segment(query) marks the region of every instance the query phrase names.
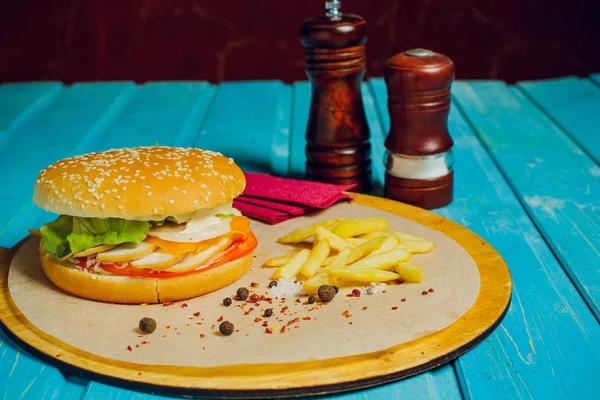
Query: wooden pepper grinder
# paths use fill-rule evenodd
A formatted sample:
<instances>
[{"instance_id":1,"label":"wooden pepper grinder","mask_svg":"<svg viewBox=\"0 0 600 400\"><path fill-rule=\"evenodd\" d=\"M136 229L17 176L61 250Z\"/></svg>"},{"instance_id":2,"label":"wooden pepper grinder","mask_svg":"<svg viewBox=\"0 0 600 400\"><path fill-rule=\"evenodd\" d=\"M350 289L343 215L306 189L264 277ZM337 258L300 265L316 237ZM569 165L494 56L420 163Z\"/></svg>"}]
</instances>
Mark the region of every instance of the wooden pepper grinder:
<instances>
[{"instance_id":1,"label":"wooden pepper grinder","mask_svg":"<svg viewBox=\"0 0 600 400\"><path fill-rule=\"evenodd\" d=\"M364 109L360 87L365 71L365 46L367 39L367 24L362 17L351 14L341 14L339 1L335 0L326 3L327 14L306 19L300 30L301 42L305 49L306 71L312 85L312 97L306 134L307 175L312 179L337 184L357 184L353 191L364 192L371 190L371 169L369 131Z\"/></svg>"},{"instance_id":2,"label":"wooden pepper grinder","mask_svg":"<svg viewBox=\"0 0 600 400\"><path fill-rule=\"evenodd\" d=\"M451 203L453 194L453 159L451 149L453 142L448 132L447 122L450 104L450 90L454 75L454 64L447 56L424 49L414 49L394 55L388 61L383 71L388 92L388 107L390 118L390 130L384 146L387 148L386 163L385 195L390 198L428 209L438 208Z\"/></svg>"}]
</instances>

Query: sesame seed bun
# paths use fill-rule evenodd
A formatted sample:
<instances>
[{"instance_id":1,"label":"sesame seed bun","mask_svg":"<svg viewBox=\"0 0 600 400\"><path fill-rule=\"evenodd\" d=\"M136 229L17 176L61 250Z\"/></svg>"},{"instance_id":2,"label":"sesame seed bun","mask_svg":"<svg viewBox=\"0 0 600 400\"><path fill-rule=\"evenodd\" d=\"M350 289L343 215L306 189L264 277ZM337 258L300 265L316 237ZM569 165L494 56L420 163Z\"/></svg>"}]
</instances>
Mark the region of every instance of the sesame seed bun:
<instances>
[{"instance_id":1,"label":"sesame seed bun","mask_svg":"<svg viewBox=\"0 0 600 400\"><path fill-rule=\"evenodd\" d=\"M43 271L50 281L56 286L67 292L81 297L98 301L116 303L157 303L182 300L202 295L217 290L234 282L244 275L252 265L253 253L212 269L189 275L171 278L149 278L106 275L84 272L73 267L67 266L45 251L40 246L39 252Z\"/></svg>"},{"instance_id":2,"label":"sesame seed bun","mask_svg":"<svg viewBox=\"0 0 600 400\"><path fill-rule=\"evenodd\" d=\"M112 217L133 220L156 220L171 216L186 214L202 209L214 207L230 202L244 191L246 182L243 173L233 160L214 152L190 148L175 148L158 146L120 149L87 154L58 161L40 172L34 190L34 203L46 210L54 213L74 216L102 218Z\"/></svg>"}]
</instances>

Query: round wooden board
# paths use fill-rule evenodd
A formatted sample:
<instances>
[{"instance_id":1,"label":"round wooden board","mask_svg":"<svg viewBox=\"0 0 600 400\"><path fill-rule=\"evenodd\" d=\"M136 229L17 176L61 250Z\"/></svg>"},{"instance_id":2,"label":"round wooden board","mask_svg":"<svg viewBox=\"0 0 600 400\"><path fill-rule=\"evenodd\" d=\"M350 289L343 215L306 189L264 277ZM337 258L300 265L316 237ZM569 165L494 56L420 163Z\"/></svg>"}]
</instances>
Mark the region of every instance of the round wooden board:
<instances>
[{"instance_id":1,"label":"round wooden board","mask_svg":"<svg viewBox=\"0 0 600 400\"><path fill-rule=\"evenodd\" d=\"M477 263L481 280L480 292L473 307L455 323L442 330L416 340L393 347L383 351L322 361L311 361L281 364L241 365L211 368L142 365L103 358L68 345L41 331L29 322L15 305L8 291L8 273L10 262L15 250L0 249L0 319L6 332L22 346L41 358L71 373L125 387L164 393L227 398L241 397L246 398L281 397L332 393L364 388L405 378L439 366L463 354L481 342L500 323L510 303L512 283L508 267L497 251L480 237L463 226L428 211L394 201L366 195L354 195L353 203L376 208L408 218L443 233L460 244Z\"/></svg>"}]
</instances>

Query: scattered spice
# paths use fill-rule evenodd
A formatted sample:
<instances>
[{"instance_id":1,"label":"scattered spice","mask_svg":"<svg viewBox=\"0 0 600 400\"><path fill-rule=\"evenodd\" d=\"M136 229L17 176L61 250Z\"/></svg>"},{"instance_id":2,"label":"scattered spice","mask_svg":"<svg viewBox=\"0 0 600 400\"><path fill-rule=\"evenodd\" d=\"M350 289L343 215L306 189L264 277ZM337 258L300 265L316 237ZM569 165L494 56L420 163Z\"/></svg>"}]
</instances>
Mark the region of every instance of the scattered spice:
<instances>
[{"instance_id":1,"label":"scattered spice","mask_svg":"<svg viewBox=\"0 0 600 400\"><path fill-rule=\"evenodd\" d=\"M127 350L130 351L132 351L132 347L131 346L127 346Z\"/></svg>"},{"instance_id":2,"label":"scattered spice","mask_svg":"<svg viewBox=\"0 0 600 400\"><path fill-rule=\"evenodd\" d=\"M392 310L396 310L399 308L396 306L391 307Z\"/></svg>"},{"instance_id":3,"label":"scattered spice","mask_svg":"<svg viewBox=\"0 0 600 400\"><path fill-rule=\"evenodd\" d=\"M249 295L249 293L248 289L244 287L240 287L236 292L237 298L242 301L247 299Z\"/></svg>"},{"instance_id":4,"label":"scattered spice","mask_svg":"<svg viewBox=\"0 0 600 400\"><path fill-rule=\"evenodd\" d=\"M334 285L333 288L334 289L336 294L339 292L339 287Z\"/></svg>"},{"instance_id":5,"label":"scattered spice","mask_svg":"<svg viewBox=\"0 0 600 400\"><path fill-rule=\"evenodd\" d=\"M287 327L288 326L283 326L280 332L280 333L284 333L286 331Z\"/></svg>"},{"instance_id":6,"label":"scattered spice","mask_svg":"<svg viewBox=\"0 0 600 400\"><path fill-rule=\"evenodd\" d=\"M231 335L235 329L233 324L232 323L228 321L223 321L219 326L219 330L222 335L227 336Z\"/></svg>"},{"instance_id":7,"label":"scattered spice","mask_svg":"<svg viewBox=\"0 0 600 400\"><path fill-rule=\"evenodd\" d=\"M256 294L252 294L250 297L250 301L255 302L256 302L260 300L260 297Z\"/></svg>"},{"instance_id":8,"label":"scattered spice","mask_svg":"<svg viewBox=\"0 0 600 400\"><path fill-rule=\"evenodd\" d=\"M405 283L403 282L405 281L401 278L399 278L394 282L398 285Z\"/></svg>"},{"instance_id":9,"label":"scattered spice","mask_svg":"<svg viewBox=\"0 0 600 400\"><path fill-rule=\"evenodd\" d=\"M188 307L187 303L182 303L184 304L181 304L180 308L187 308Z\"/></svg>"},{"instance_id":10,"label":"scattered spice","mask_svg":"<svg viewBox=\"0 0 600 400\"><path fill-rule=\"evenodd\" d=\"M205 335L201 333L199 336L200 338L204 338L205 336Z\"/></svg>"},{"instance_id":11,"label":"scattered spice","mask_svg":"<svg viewBox=\"0 0 600 400\"><path fill-rule=\"evenodd\" d=\"M403 298L399 301L404 302L406 301L406 298Z\"/></svg>"},{"instance_id":12,"label":"scattered spice","mask_svg":"<svg viewBox=\"0 0 600 400\"><path fill-rule=\"evenodd\" d=\"M422 291L421 295L422 293L422 295L426 295L429 293L426 291Z\"/></svg>"},{"instance_id":13,"label":"scattered spice","mask_svg":"<svg viewBox=\"0 0 600 400\"><path fill-rule=\"evenodd\" d=\"M166 302L162 304L164 305L162 306L168 306L173 305L173 302Z\"/></svg>"},{"instance_id":14,"label":"scattered spice","mask_svg":"<svg viewBox=\"0 0 600 400\"><path fill-rule=\"evenodd\" d=\"M324 302L330 302L335 296L337 292L335 289L337 287L328 285L323 285L318 288L318 295L321 301Z\"/></svg>"},{"instance_id":15,"label":"scattered spice","mask_svg":"<svg viewBox=\"0 0 600 400\"><path fill-rule=\"evenodd\" d=\"M368 288L367 286L366 292L368 295L372 295L374 294L374 290L373 287L369 286Z\"/></svg>"},{"instance_id":16,"label":"scattered spice","mask_svg":"<svg viewBox=\"0 0 600 400\"><path fill-rule=\"evenodd\" d=\"M220 316L217 320L217 322L219 322L223 321L223 316Z\"/></svg>"},{"instance_id":17,"label":"scattered spice","mask_svg":"<svg viewBox=\"0 0 600 400\"><path fill-rule=\"evenodd\" d=\"M297 303L301 303L301 301L298 297L295 301Z\"/></svg>"},{"instance_id":18,"label":"scattered spice","mask_svg":"<svg viewBox=\"0 0 600 400\"><path fill-rule=\"evenodd\" d=\"M356 288L352 290L352 296L355 297L360 297L361 295L361 291L358 289Z\"/></svg>"},{"instance_id":19,"label":"scattered spice","mask_svg":"<svg viewBox=\"0 0 600 400\"><path fill-rule=\"evenodd\" d=\"M364 306L363 305L362 310L367 310L368 308L368 306Z\"/></svg>"},{"instance_id":20,"label":"scattered spice","mask_svg":"<svg viewBox=\"0 0 600 400\"><path fill-rule=\"evenodd\" d=\"M149 334L153 333L155 330L157 325L155 320L146 316L139 321L139 328L141 332Z\"/></svg>"},{"instance_id":21,"label":"scattered spice","mask_svg":"<svg viewBox=\"0 0 600 400\"><path fill-rule=\"evenodd\" d=\"M232 299L228 297L223 300L223 305L227 307L229 307L232 303Z\"/></svg>"},{"instance_id":22,"label":"scattered spice","mask_svg":"<svg viewBox=\"0 0 600 400\"><path fill-rule=\"evenodd\" d=\"M270 283L269 281L268 288L276 287L278 284L278 282L277 281L271 281Z\"/></svg>"},{"instance_id":23,"label":"scattered spice","mask_svg":"<svg viewBox=\"0 0 600 400\"><path fill-rule=\"evenodd\" d=\"M311 295L311 296L308 297L308 304L314 304L316 300L315 301L315 297Z\"/></svg>"},{"instance_id":24,"label":"scattered spice","mask_svg":"<svg viewBox=\"0 0 600 400\"><path fill-rule=\"evenodd\" d=\"M198 317L200 316L200 312L197 312L193 314L193 316Z\"/></svg>"},{"instance_id":25,"label":"scattered spice","mask_svg":"<svg viewBox=\"0 0 600 400\"><path fill-rule=\"evenodd\" d=\"M254 321L254 322L258 322L262 321L262 318L258 317L256 317Z\"/></svg>"},{"instance_id":26,"label":"scattered spice","mask_svg":"<svg viewBox=\"0 0 600 400\"><path fill-rule=\"evenodd\" d=\"M255 288L259 287L259 284L255 282L251 282L250 286L253 288Z\"/></svg>"},{"instance_id":27,"label":"scattered spice","mask_svg":"<svg viewBox=\"0 0 600 400\"><path fill-rule=\"evenodd\" d=\"M429 292L431 293L435 291L434 290L433 288L429 288L428 291Z\"/></svg>"},{"instance_id":28,"label":"scattered spice","mask_svg":"<svg viewBox=\"0 0 600 400\"><path fill-rule=\"evenodd\" d=\"M264 316L267 317L271 317L273 314L273 309L269 308L264 311Z\"/></svg>"}]
</instances>

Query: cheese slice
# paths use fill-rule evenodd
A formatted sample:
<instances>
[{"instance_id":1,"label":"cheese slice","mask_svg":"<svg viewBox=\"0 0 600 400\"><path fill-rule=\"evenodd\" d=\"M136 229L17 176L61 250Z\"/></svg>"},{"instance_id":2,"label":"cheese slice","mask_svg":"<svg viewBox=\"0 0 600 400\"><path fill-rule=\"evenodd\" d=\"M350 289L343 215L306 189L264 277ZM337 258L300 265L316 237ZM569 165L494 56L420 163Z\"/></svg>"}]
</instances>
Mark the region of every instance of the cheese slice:
<instances>
[{"instance_id":1,"label":"cheese slice","mask_svg":"<svg viewBox=\"0 0 600 400\"><path fill-rule=\"evenodd\" d=\"M131 243L125 243L115 248L98 253L96 257L97 259L102 261L121 262L130 261L140 259L148 255L158 248L156 245L145 242L139 244Z\"/></svg>"},{"instance_id":2,"label":"cheese slice","mask_svg":"<svg viewBox=\"0 0 600 400\"><path fill-rule=\"evenodd\" d=\"M221 252L227 248L231 242L231 237L229 236L223 238L216 244L200 252L192 252L188 253L177 263L165 269L166 272L186 272L197 268L208 262L214 255Z\"/></svg>"}]
</instances>

